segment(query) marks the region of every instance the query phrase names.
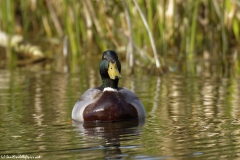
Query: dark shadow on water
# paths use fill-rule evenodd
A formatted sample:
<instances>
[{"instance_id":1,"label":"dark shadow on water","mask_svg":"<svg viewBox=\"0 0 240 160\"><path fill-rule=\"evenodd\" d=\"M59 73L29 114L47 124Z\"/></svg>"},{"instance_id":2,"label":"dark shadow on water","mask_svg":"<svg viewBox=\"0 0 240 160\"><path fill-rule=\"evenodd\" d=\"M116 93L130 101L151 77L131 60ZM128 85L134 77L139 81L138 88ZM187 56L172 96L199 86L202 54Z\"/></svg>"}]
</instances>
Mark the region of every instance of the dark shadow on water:
<instances>
[{"instance_id":1,"label":"dark shadow on water","mask_svg":"<svg viewBox=\"0 0 240 160\"><path fill-rule=\"evenodd\" d=\"M80 134L84 136L89 137L103 138L104 142L103 144L103 148L105 152L105 155L106 159L120 159L126 156L125 154L122 154L121 147L121 141L127 137L128 137L128 140L132 138L134 137L132 136L138 136L140 135L142 126L145 124L145 119L142 119L138 120L128 121L108 123L92 122L80 122L72 121L73 126L75 126Z\"/></svg>"}]
</instances>

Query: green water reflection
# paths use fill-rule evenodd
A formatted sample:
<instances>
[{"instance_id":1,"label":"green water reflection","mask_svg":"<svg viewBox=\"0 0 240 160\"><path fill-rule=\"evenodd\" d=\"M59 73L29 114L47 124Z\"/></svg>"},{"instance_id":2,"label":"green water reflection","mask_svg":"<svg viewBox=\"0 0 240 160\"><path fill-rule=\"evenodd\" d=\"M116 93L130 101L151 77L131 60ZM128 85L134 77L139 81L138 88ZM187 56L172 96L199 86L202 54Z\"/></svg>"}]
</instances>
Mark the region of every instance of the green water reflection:
<instances>
[{"instance_id":1,"label":"green water reflection","mask_svg":"<svg viewBox=\"0 0 240 160\"><path fill-rule=\"evenodd\" d=\"M238 75L225 77L216 75L212 76L206 75L190 76L183 73L170 73L160 77L141 74L137 74L133 77L124 75L123 69L123 77L120 82L120 86L124 86L134 91L142 101L147 111L147 118L145 124L127 123L114 124L72 125L71 116L71 111L73 106L79 97L87 88L100 85L101 82L99 78L96 65L86 71L84 68L79 70L79 73L73 74L49 71L41 71L17 70L12 72L5 70L0 70L0 106L1 110L0 115L0 155L29 155L40 156L45 159L53 158L58 159L108 159L113 158L136 159L154 158L159 159L238 159L240 151L240 121L239 116L240 96L240 78Z\"/></svg>"}]
</instances>

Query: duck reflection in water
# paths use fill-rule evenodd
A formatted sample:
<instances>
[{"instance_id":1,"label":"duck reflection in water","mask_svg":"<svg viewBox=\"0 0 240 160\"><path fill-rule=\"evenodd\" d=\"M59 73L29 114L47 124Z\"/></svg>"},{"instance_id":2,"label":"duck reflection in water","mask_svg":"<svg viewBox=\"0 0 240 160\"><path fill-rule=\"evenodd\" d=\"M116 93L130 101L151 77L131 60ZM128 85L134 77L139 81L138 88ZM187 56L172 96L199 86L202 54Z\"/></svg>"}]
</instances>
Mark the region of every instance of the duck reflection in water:
<instances>
[{"instance_id":1,"label":"duck reflection in water","mask_svg":"<svg viewBox=\"0 0 240 160\"><path fill-rule=\"evenodd\" d=\"M142 127L145 123L145 119L137 119L139 120L128 121L124 121L118 122L110 123L82 122L78 122L73 120L73 126L75 126L80 134L84 136L90 137L94 137L103 138L103 146L105 151L106 157L106 159L121 159L125 157L127 155L122 153L121 148L121 141L131 141L132 139L136 139L136 136L140 136L141 129Z\"/></svg>"}]
</instances>

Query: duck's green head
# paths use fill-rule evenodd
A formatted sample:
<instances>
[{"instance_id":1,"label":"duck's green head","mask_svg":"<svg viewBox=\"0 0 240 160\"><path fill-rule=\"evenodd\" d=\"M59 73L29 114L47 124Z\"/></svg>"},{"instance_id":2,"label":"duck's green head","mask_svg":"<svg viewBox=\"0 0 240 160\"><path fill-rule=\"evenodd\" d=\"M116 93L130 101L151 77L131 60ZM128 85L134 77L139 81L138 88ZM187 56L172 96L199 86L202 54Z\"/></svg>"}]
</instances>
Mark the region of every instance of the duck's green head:
<instances>
[{"instance_id":1,"label":"duck's green head","mask_svg":"<svg viewBox=\"0 0 240 160\"><path fill-rule=\"evenodd\" d=\"M103 52L102 59L100 63L100 73L102 80L104 89L105 87L109 87L117 89L118 81L121 77L120 73L121 71L121 64L119 60L118 59L117 53L111 50L106 50L108 51Z\"/></svg>"}]
</instances>

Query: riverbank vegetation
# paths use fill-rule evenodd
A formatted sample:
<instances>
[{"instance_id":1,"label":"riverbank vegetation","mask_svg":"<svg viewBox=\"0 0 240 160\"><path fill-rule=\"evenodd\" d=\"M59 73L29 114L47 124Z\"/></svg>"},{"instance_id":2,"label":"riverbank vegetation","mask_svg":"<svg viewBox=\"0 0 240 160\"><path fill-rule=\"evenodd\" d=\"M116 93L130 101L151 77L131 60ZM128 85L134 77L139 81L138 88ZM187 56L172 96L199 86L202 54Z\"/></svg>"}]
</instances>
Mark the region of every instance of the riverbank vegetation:
<instances>
[{"instance_id":1,"label":"riverbank vegetation","mask_svg":"<svg viewBox=\"0 0 240 160\"><path fill-rule=\"evenodd\" d=\"M0 44L4 50L5 55L1 55L0 65L7 66L14 64L18 58L13 54L21 55L23 59L26 51L31 55L32 50L26 49L14 51L10 44L12 36L20 35L23 39L17 44L23 48L27 45L38 45L47 59L53 59L60 54L68 58L69 69L78 64L79 59L83 59L87 56L96 56L96 54L107 49L113 49L117 51L121 58L125 58L129 68L133 68L134 64L150 69L155 68L162 71L164 67L171 65L188 64L180 66L193 70L195 62L200 60L219 63L225 66L230 63L235 70L240 71L240 59L239 55L240 45L240 2L236 0L190 0L186 1L182 0L109 0L95 0L83 1L73 0L69 1L65 0L27 0L23 1L17 0L0 0L0 31L7 36L5 45ZM61 49L53 51L56 45Z\"/></svg>"}]
</instances>

